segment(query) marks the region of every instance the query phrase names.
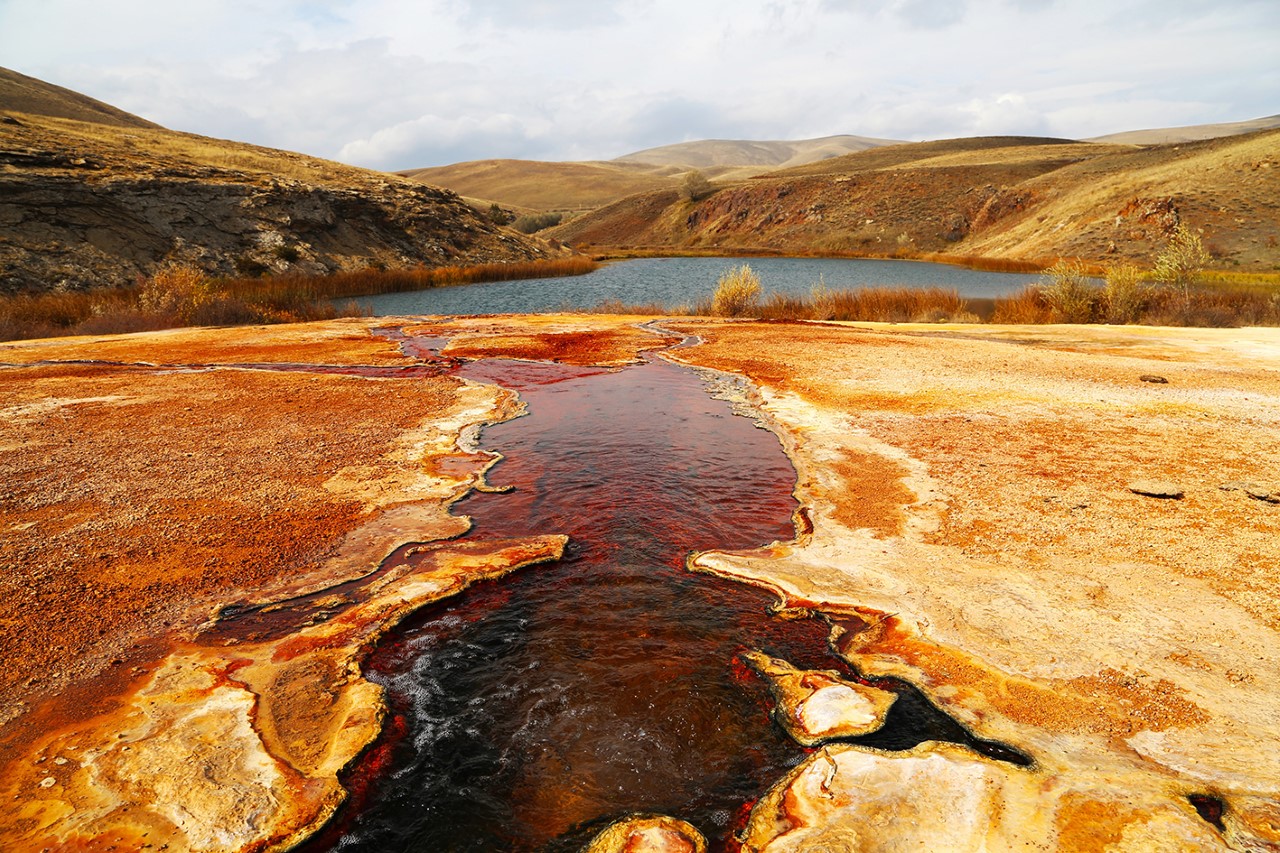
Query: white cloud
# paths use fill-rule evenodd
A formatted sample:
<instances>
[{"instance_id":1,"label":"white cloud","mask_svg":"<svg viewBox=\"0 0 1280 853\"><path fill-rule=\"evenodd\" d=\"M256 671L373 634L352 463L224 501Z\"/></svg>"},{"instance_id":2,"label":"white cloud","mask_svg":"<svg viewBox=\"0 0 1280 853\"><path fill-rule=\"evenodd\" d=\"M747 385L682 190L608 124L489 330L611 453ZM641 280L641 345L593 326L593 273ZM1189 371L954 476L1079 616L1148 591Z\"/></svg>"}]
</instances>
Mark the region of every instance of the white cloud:
<instances>
[{"instance_id":1,"label":"white cloud","mask_svg":"<svg viewBox=\"0 0 1280 853\"><path fill-rule=\"evenodd\" d=\"M86 0L0 0L0 57L17 70L74 88L175 128L288 148L382 168L407 168L482 157L605 158L668 142L707 137L790 138L846 133L909 139L1004 133L1088 136L1145 126L1243 119L1279 112L1280 70L1273 58L1280 31L1280 5L1270 0L709 0L694 4L677 0L286 0L265 4L249 0L117 0L108 9Z\"/></svg>"}]
</instances>

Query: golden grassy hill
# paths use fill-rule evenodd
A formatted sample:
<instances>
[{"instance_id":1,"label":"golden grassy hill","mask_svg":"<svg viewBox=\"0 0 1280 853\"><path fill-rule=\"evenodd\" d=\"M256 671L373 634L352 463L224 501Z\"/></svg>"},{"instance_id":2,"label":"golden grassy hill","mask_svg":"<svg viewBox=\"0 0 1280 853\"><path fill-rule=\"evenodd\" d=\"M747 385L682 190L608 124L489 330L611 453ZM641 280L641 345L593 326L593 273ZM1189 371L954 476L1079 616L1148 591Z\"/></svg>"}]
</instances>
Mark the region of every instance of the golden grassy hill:
<instances>
[{"instance_id":1,"label":"golden grassy hill","mask_svg":"<svg viewBox=\"0 0 1280 853\"><path fill-rule=\"evenodd\" d=\"M495 159L464 162L447 166L408 170L397 173L407 178L435 186L444 187L469 198L525 210L574 212L592 210L625 196L676 185L678 170L603 162L549 162L509 159Z\"/></svg>"},{"instance_id":2,"label":"golden grassy hill","mask_svg":"<svg viewBox=\"0 0 1280 853\"><path fill-rule=\"evenodd\" d=\"M669 190L627 198L550 231L550 235L575 245L673 250L759 250L791 253L909 255L931 252L1033 260L1067 255L1099 260L1126 258L1147 262L1179 222L1200 230L1218 266L1268 272L1280 266L1280 129L1177 145L1133 146L1018 137L963 139L880 147L736 182L722 182L714 195L692 204Z\"/></svg>"},{"instance_id":3,"label":"golden grassy hill","mask_svg":"<svg viewBox=\"0 0 1280 853\"><path fill-rule=\"evenodd\" d=\"M789 141L701 140L673 144L631 153L618 158L615 162L643 163L653 166L674 166L684 169L693 168L708 170L726 167L755 167L759 171L790 167L877 147L895 144L896 141L849 135L839 135L812 139Z\"/></svg>"},{"instance_id":4,"label":"golden grassy hill","mask_svg":"<svg viewBox=\"0 0 1280 853\"><path fill-rule=\"evenodd\" d=\"M149 127L130 127L13 112L0 117L0 292L127 285L168 261L187 263L219 276L270 273L318 274L373 266L395 268L530 260L554 254L544 242L493 225L453 193L399 177L291 152Z\"/></svg>"},{"instance_id":5,"label":"golden grassy hill","mask_svg":"<svg viewBox=\"0 0 1280 853\"><path fill-rule=\"evenodd\" d=\"M1237 135L1276 128L1280 128L1280 115L1244 121L1166 128L1145 129L1118 133L1092 138L1085 141L1140 145L1164 144L1196 141L1219 137Z\"/></svg>"},{"instance_id":6,"label":"golden grassy hill","mask_svg":"<svg viewBox=\"0 0 1280 853\"><path fill-rule=\"evenodd\" d=\"M144 128L160 128L157 124L87 96L0 66L0 110L94 122L121 127Z\"/></svg>"},{"instance_id":7,"label":"golden grassy hill","mask_svg":"<svg viewBox=\"0 0 1280 853\"><path fill-rule=\"evenodd\" d=\"M448 188L482 206L494 203L517 212L550 211L577 214L604 206L626 196L677 187L682 176L694 168L715 180L737 181L776 169L804 164L891 143L887 141L848 135L793 141L700 140L643 150L609 161L553 162L507 159L469 161L438 167L403 170L397 174L428 184Z\"/></svg>"}]
</instances>

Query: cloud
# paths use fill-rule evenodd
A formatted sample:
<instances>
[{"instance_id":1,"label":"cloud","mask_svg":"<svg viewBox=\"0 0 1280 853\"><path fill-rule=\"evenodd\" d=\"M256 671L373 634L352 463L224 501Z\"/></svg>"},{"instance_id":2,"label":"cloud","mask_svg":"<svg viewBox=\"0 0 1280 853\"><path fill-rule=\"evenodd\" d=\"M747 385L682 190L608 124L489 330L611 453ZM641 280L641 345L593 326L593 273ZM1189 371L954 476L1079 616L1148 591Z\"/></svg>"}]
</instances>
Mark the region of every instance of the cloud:
<instances>
[{"instance_id":1,"label":"cloud","mask_svg":"<svg viewBox=\"0 0 1280 853\"><path fill-rule=\"evenodd\" d=\"M1006 133L1092 136L1131 128L1250 118L1279 112L1280 68L1274 63L1280 8L1273 0L921 0L562 0L282 0L267 5L246 0L190 0L176 6L154 0L118 0L107 15L87 0L0 0L0 55L9 66L115 104L171 127L343 159L362 165L400 169L482 157L609 158L647 147L700 137L783 139L847 133L909 139Z\"/></svg>"}]
</instances>

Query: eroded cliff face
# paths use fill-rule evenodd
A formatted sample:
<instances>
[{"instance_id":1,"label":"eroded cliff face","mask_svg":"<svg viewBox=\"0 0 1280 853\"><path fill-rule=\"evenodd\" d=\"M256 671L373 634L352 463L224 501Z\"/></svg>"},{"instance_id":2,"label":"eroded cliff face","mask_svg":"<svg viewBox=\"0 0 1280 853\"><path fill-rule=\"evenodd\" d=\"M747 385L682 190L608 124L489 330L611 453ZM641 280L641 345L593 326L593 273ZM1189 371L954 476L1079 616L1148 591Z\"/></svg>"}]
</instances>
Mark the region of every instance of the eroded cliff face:
<instances>
[{"instance_id":1,"label":"eroded cliff face","mask_svg":"<svg viewBox=\"0 0 1280 853\"><path fill-rule=\"evenodd\" d=\"M0 292L130 285L165 261L188 263L216 275L313 274L376 266L393 268L529 260L555 254L544 242L498 227L480 217L454 193L407 180L295 154L156 129L122 128L17 114L0 126Z\"/></svg>"}]
</instances>

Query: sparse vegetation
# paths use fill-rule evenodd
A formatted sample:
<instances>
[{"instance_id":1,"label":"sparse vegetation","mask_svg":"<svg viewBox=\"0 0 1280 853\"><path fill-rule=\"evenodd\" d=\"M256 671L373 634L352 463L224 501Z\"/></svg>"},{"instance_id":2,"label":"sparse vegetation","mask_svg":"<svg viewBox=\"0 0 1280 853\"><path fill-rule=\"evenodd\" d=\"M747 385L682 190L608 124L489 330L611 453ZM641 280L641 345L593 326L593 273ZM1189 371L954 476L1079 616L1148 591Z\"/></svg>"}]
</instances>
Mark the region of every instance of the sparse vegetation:
<instances>
[{"instance_id":1,"label":"sparse vegetation","mask_svg":"<svg viewBox=\"0 0 1280 853\"><path fill-rule=\"evenodd\" d=\"M599 266L589 258L575 257L515 263L392 270L372 268L323 276L275 276L217 279L189 266L167 265L137 287L99 291L22 294L0 298L0 341L77 334L103 334L150 330L189 325L223 325L296 322L362 314L354 304L335 309L333 301L351 297L483 282L586 274Z\"/></svg>"},{"instance_id":2,"label":"sparse vegetation","mask_svg":"<svg viewBox=\"0 0 1280 853\"><path fill-rule=\"evenodd\" d=\"M511 224L514 229L526 234L530 234L560 224L563 219L563 213L557 212L545 212L536 214L528 214L517 217Z\"/></svg>"},{"instance_id":3,"label":"sparse vegetation","mask_svg":"<svg viewBox=\"0 0 1280 853\"><path fill-rule=\"evenodd\" d=\"M488 219L495 224L500 225L505 225L513 221L510 214L502 208L495 202L490 205L487 212Z\"/></svg>"},{"instance_id":4,"label":"sparse vegetation","mask_svg":"<svg viewBox=\"0 0 1280 853\"><path fill-rule=\"evenodd\" d=\"M1156 280L1182 292L1185 305L1189 308L1191 299L1190 290L1203 268L1208 264L1210 257L1199 236L1191 231L1183 224L1179 224L1172 235L1168 244L1156 257L1154 271Z\"/></svg>"},{"instance_id":5,"label":"sparse vegetation","mask_svg":"<svg viewBox=\"0 0 1280 853\"><path fill-rule=\"evenodd\" d=\"M1099 289L1091 283L1085 268L1079 261L1061 259L1045 272L1040 293L1051 311L1056 322L1075 323L1086 323L1093 319L1100 294Z\"/></svg>"},{"instance_id":6,"label":"sparse vegetation","mask_svg":"<svg viewBox=\"0 0 1280 853\"><path fill-rule=\"evenodd\" d=\"M1106 321L1113 324L1135 323L1151 300L1151 287L1143 278L1142 270L1134 264L1120 263L1107 269L1104 289Z\"/></svg>"},{"instance_id":7,"label":"sparse vegetation","mask_svg":"<svg viewBox=\"0 0 1280 853\"><path fill-rule=\"evenodd\" d=\"M686 173L682 180L680 189L681 195L686 201L695 202L707 197L714 191L710 182L701 171L694 169Z\"/></svg>"},{"instance_id":8,"label":"sparse vegetation","mask_svg":"<svg viewBox=\"0 0 1280 853\"><path fill-rule=\"evenodd\" d=\"M745 264L727 271L720 277L712 300L711 313L717 316L728 317L741 317L750 315L757 310L761 291L760 279L749 265Z\"/></svg>"}]
</instances>

